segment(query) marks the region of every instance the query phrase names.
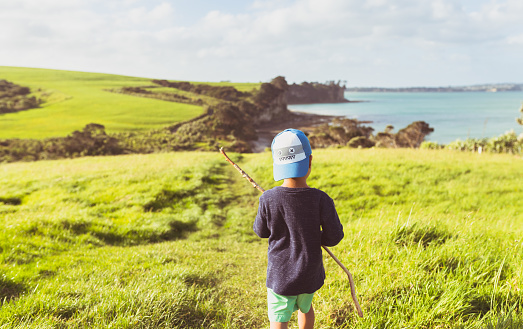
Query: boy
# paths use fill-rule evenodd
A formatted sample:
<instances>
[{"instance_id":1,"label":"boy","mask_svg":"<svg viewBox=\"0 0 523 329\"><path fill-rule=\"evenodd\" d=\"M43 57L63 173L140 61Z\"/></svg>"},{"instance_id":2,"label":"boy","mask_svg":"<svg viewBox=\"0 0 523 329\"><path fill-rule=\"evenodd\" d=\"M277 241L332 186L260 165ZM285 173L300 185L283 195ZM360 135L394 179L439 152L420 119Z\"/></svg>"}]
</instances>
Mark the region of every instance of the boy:
<instances>
[{"instance_id":1,"label":"boy","mask_svg":"<svg viewBox=\"0 0 523 329\"><path fill-rule=\"evenodd\" d=\"M333 201L326 193L307 185L307 179L311 172L312 155L310 143L302 131L294 129L286 129L275 137L271 146L273 161L273 173L275 181L284 180L282 185L265 191L260 198L259 206L253 229L260 238L268 238L268 266L267 270L268 310L271 329L286 328L293 312L298 310L298 318L299 328L313 328L315 319L312 301L314 293L323 285L325 277L321 246L335 246L340 242L344 235Z\"/></svg>"}]
</instances>

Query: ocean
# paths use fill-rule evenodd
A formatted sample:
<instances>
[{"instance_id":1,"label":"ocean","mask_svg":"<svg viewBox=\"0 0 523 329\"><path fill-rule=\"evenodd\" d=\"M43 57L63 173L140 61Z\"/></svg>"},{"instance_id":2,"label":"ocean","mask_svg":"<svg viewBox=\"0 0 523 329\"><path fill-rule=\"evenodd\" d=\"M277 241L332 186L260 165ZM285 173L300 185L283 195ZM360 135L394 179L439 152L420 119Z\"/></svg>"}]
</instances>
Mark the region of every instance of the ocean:
<instances>
[{"instance_id":1,"label":"ocean","mask_svg":"<svg viewBox=\"0 0 523 329\"><path fill-rule=\"evenodd\" d=\"M336 115L372 122L364 125L373 127L376 133L384 130L386 126L393 125L395 132L415 121L426 121L435 131L425 138L440 144L445 144L458 139L495 137L513 129L518 135L523 133L523 127L516 122L516 118L522 116L519 111L523 102L523 92L387 92L345 92L345 98L351 101L363 101L355 103L288 105L289 109L304 112L327 115Z\"/></svg>"}]
</instances>

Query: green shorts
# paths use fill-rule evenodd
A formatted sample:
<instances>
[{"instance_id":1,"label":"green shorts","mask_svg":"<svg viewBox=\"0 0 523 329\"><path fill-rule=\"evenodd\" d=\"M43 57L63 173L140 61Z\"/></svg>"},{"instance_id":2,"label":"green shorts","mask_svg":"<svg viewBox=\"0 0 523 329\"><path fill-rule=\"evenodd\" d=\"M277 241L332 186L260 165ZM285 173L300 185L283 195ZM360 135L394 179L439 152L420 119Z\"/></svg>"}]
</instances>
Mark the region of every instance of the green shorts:
<instances>
[{"instance_id":1,"label":"green shorts","mask_svg":"<svg viewBox=\"0 0 523 329\"><path fill-rule=\"evenodd\" d=\"M268 314L270 322L288 322L291 318L293 312L299 309L303 313L308 313L311 307L314 293L310 294L302 294L295 296L286 296L280 295L274 292L268 288L267 301L268 299Z\"/></svg>"}]
</instances>

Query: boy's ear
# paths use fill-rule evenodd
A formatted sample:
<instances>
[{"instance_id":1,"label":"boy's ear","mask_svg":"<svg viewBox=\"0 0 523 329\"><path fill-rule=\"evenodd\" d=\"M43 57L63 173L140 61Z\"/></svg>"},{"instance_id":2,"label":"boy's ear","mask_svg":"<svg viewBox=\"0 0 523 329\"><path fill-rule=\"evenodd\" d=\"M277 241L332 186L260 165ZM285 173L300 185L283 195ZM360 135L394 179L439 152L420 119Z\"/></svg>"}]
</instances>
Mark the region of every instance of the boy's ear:
<instances>
[{"instance_id":1,"label":"boy's ear","mask_svg":"<svg viewBox=\"0 0 523 329\"><path fill-rule=\"evenodd\" d=\"M313 156L311 155L310 154L309 161L309 168L311 168L312 160Z\"/></svg>"}]
</instances>

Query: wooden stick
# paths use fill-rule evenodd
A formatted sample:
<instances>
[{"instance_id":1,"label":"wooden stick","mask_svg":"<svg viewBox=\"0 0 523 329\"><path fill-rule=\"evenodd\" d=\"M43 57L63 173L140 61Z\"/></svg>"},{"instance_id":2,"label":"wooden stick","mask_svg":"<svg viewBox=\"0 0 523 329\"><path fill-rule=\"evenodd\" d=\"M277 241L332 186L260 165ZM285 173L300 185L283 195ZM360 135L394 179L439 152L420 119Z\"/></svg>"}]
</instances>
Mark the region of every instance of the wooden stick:
<instances>
[{"instance_id":1,"label":"wooden stick","mask_svg":"<svg viewBox=\"0 0 523 329\"><path fill-rule=\"evenodd\" d=\"M253 186L253 187L258 189L261 193L265 192L265 190L261 187L244 171L235 163L229 158L223 149L223 147L220 148L220 153L225 157L226 161L227 161L237 169L242 175L242 177L246 178Z\"/></svg>"},{"instance_id":2,"label":"wooden stick","mask_svg":"<svg viewBox=\"0 0 523 329\"><path fill-rule=\"evenodd\" d=\"M343 270L347 274L350 284L351 291L351 295L356 307L357 312L360 317L363 317L363 312L361 308L357 299L355 286L354 281L352 275L349 271L339 260L327 247L322 245L322 247L334 260ZM235 163L229 158L221 146L220 152L230 164L234 166L241 174L245 178L250 182L253 187L258 189L262 193L266 191L261 187L244 171Z\"/></svg>"},{"instance_id":3,"label":"wooden stick","mask_svg":"<svg viewBox=\"0 0 523 329\"><path fill-rule=\"evenodd\" d=\"M363 318L363 312L360 305L359 305L356 294L356 290L354 282L352 275L349 271L339 260L326 246L322 246L325 250L335 261L343 270L347 275L350 283L351 293L352 298L356 307L357 312L359 316L359 317Z\"/></svg>"}]
</instances>

